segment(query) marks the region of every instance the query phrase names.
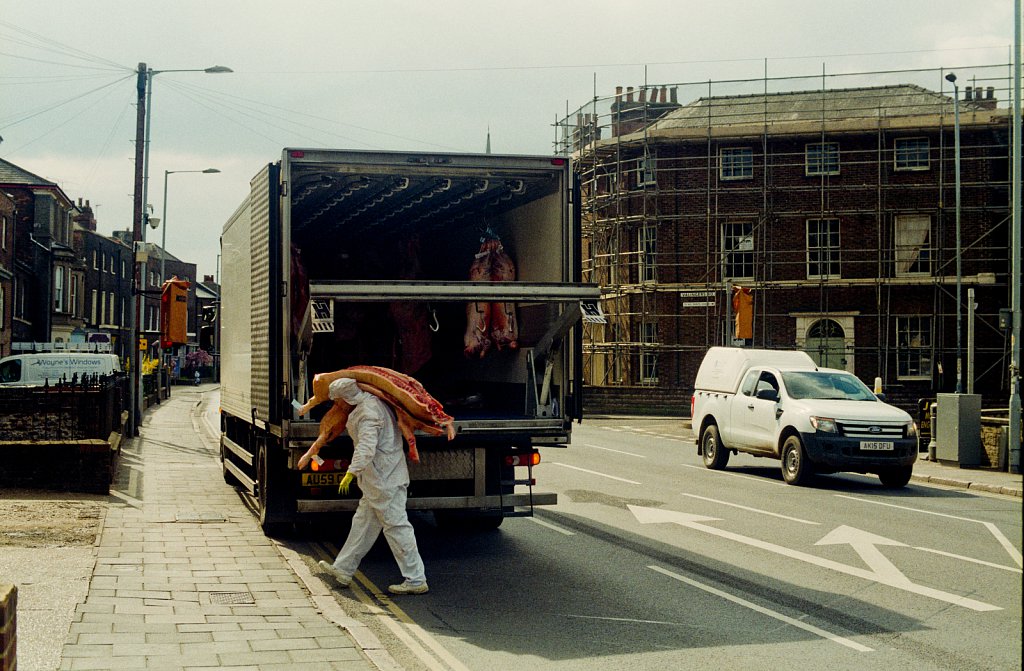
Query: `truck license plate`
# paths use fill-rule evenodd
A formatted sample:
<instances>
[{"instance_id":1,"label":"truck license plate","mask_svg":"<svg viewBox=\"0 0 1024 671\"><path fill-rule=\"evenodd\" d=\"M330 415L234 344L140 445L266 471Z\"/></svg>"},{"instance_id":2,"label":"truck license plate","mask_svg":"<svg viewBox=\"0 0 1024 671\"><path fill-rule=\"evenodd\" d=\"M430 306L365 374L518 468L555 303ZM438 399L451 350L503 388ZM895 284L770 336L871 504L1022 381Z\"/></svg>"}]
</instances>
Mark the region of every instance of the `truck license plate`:
<instances>
[{"instance_id":1,"label":"truck license plate","mask_svg":"<svg viewBox=\"0 0 1024 671\"><path fill-rule=\"evenodd\" d=\"M345 473L340 471L335 471L331 472L311 472L303 473L301 482L302 486L309 487L321 487L338 486Z\"/></svg>"},{"instance_id":2,"label":"truck license plate","mask_svg":"<svg viewBox=\"0 0 1024 671\"><path fill-rule=\"evenodd\" d=\"M894 444L891 442L867 441L860 441L860 449L863 451L890 451L894 450Z\"/></svg>"}]
</instances>

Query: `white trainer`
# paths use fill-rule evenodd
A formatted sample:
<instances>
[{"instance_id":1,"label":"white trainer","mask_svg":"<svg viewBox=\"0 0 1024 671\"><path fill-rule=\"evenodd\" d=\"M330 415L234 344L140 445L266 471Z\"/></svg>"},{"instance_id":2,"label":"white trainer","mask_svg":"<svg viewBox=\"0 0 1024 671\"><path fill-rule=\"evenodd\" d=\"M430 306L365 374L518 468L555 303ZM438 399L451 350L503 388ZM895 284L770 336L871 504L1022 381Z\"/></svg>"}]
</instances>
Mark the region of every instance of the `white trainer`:
<instances>
[{"instance_id":1,"label":"white trainer","mask_svg":"<svg viewBox=\"0 0 1024 671\"><path fill-rule=\"evenodd\" d=\"M428 592L429 588L426 582L419 583L415 583L409 580L406 580L400 584L390 585L388 589L391 593L399 595L414 594L423 594Z\"/></svg>"},{"instance_id":2,"label":"white trainer","mask_svg":"<svg viewBox=\"0 0 1024 671\"><path fill-rule=\"evenodd\" d=\"M332 564L323 560L320 560L317 565L325 572L332 576L337 583L342 587L347 587L351 584L352 578L343 574Z\"/></svg>"}]
</instances>

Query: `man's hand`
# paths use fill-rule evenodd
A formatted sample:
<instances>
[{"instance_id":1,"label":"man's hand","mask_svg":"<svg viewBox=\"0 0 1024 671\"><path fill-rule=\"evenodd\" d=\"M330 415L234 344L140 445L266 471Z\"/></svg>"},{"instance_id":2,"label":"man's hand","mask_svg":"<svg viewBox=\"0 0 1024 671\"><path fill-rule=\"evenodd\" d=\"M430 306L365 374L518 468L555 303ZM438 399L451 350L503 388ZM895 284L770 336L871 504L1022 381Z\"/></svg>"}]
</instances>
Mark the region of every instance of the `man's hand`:
<instances>
[{"instance_id":1,"label":"man's hand","mask_svg":"<svg viewBox=\"0 0 1024 671\"><path fill-rule=\"evenodd\" d=\"M350 485L355 476L350 472L346 472L346 473L339 484L338 491L339 494L347 495L349 492Z\"/></svg>"}]
</instances>

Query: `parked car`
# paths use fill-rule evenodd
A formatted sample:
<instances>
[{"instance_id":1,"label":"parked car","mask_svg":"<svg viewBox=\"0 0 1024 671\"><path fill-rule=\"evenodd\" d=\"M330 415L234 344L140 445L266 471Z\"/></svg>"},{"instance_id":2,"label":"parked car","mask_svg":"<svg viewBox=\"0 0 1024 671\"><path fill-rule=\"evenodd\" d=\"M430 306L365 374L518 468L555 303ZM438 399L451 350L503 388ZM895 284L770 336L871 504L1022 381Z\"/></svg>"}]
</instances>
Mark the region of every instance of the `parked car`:
<instances>
[{"instance_id":1,"label":"parked car","mask_svg":"<svg viewBox=\"0 0 1024 671\"><path fill-rule=\"evenodd\" d=\"M781 459L782 476L788 484L804 485L813 473L854 472L877 474L884 486L901 487L909 483L918 449L916 424L907 412L885 403L854 375L842 370L819 368L805 352L714 347L708 351L697 374L691 405L692 428L697 442L697 449L708 469L725 469L731 453L746 452L755 456Z\"/></svg>"}]
</instances>

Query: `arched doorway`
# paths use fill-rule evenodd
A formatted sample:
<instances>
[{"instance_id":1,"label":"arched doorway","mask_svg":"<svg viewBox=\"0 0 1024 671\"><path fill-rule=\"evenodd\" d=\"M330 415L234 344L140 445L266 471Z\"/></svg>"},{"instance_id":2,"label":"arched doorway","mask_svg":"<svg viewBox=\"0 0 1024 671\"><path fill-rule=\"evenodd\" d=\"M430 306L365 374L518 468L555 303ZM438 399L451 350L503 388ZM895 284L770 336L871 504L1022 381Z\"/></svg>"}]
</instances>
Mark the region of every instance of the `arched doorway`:
<instances>
[{"instance_id":1,"label":"arched doorway","mask_svg":"<svg viewBox=\"0 0 1024 671\"><path fill-rule=\"evenodd\" d=\"M842 326L835 320L824 318L811 324L806 333L804 349L818 366L843 370L847 369L846 342L846 335Z\"/></svg>"}]
</instances>

